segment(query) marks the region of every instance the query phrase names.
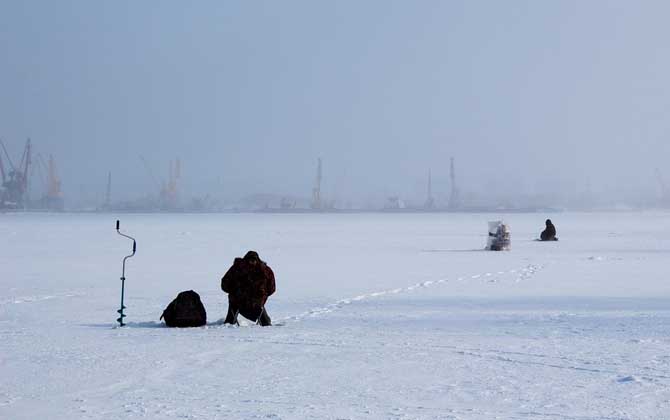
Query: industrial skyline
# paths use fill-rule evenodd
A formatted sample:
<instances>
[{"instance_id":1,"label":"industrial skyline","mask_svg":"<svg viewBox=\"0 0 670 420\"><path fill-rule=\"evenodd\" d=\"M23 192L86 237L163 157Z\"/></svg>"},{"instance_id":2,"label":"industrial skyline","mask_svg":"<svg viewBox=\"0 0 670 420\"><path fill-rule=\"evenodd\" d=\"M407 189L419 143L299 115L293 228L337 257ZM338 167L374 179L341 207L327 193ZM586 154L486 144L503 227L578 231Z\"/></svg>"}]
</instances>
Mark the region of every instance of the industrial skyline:
<instances>
[{"instance_id":1,"label":"industrial skyline","mask_svg":"<svg viewBox=\"0 0 670 420\"><path fill-rule=\"evenodd\" d=\"M304 192L260 192L254 191L242 196L235 196L224 190L214 190L200 197L181 186L181 160L177 158L168 162L167 178L157 174L145 156L137 157L153 187L134 196L130 196L122 191L113 196L112 171L108 172L104 189L93 193L92 197L84 197L74 194L67 205L61 179L52 153L46 161L40 151L33 157L32 141L28 139L20 156L19 165L15 164L4 143L0 143L4 156L0 154L0 210L105 211L301 211L383 210L388 211L463 211L467 212L504 210L508 211L613 209L623 206L634 208L667 208L670 204L670 194L662 171L656 167L654 174L658 190L657 194L636 200L621 196L618 201L602 201L587 191L580 196L560 196L511 194L483 195L474 193L476 187L466 185L463 191L456 181L456 166L454 156L449 159L449 182L441 186L440 193L435 194L433 187L433 170L429 168L424 198L416 191L399 195L395 189L383 196L372 192L367 200L354 200L341 191L323 190L324 178L323 160L319 157L316 161L316 173L310 200Z\"/></svg>"}]
</instances>

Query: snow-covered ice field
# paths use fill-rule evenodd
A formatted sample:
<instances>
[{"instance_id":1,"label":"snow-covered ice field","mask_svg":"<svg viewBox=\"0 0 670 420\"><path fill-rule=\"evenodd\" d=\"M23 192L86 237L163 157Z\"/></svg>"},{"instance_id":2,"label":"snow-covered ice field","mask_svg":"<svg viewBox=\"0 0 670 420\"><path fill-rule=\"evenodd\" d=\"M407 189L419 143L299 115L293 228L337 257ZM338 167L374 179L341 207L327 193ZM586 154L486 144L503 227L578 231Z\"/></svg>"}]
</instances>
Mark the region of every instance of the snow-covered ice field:
<instances>
[{"instance_id":1,"label":"snow-covered ice field","mask_svg":"<svg viewBox=\"0 0 670 420\"><path fill-rule=\"evenodd\" d=\"M487 223L495 214L336 214L120 215L122 230L138 238L138 253L127 265L127 328L114 327L119 304L121 260L132 244L114 232L115 215L0 214L0 258L2 294L0 298L0 419L254 419L670 419L670 213L552 213L560 241L556 243L535 243L547 214L517 214L504 217L512 229L512 252L485 252ZM219 280L234 259L250 249L257 250L275 271L278 289L266 308L277 326L263 328L244 322L240 328L220 325L228 304ZM208 313L208 327L181 330L165 328L157 321L163 309L179 291L192 289L201 294Z\"/></svg>"}]
</instances>

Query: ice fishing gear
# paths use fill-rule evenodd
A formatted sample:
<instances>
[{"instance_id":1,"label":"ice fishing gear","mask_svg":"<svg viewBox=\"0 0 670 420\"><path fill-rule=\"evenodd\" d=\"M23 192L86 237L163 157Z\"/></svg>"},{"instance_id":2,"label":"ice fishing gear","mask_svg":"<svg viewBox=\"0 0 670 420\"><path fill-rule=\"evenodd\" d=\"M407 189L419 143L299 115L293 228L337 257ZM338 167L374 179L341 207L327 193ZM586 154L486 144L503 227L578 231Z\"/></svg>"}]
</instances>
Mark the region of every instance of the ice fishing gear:
<instances>
[{"instance_id":1,"label":"ice fishing gear","mask_svg":"<svg viewBox=\"0 0 670 420\"><path fill-rule=\"evenodd\" d=\"M179 293L175 299L169 304L163 312L160 318L165 320L166 326L183 328L188 327L200 327L206 325L207 321L207 317L205 308L198 293L192 290L188 290Z\"/></svg>"},{"instance_id":2,"label":"ice fishing gear","mask_svg":"<svg viewBox=\"0 0 670 420\"><path fill-rule=\"evenodd\" d=\"M488 221L488 239L486 249L494 251L509 250L511 249L511 236L509 226L501 221Z\"/></svg>"},{"instance_id":3,"label":"ice fishing gear","mask_svg":"<svg viewBox=\"0 0 670 420\"><path fill-rule=\"evenodd\" d=\"M264 324L263 321L263 315L267 315L264 306L261 309L260 313L255 322L255 325L266 326L272 324ZM233 318L234 322L229 322L232 324L230 325L235 325L239 327L240 325L238 318L239 314L240 316L240 310L235 310ZM248 312L247 315L249 315Z\"/></svg>"},{"instance_id":4,"label":"ice fishing gear","mask_svg":"<svg viewBox=\"0 0 670 420\"><path fill-rule=\"evenodd\" d=\"M129 255L125 256L123 260L121 282L122 285L121 290L121 305L119 310L117 312L121 315L116 319L120 326L124 326L125 324L123 320L126 316L123 312L126 307L124 304L125 275L125 270L126 260L134 256L136 252L136 240L130 236L120 232L120 223L118 219L116 222L116 229L118 234L129 239L133 240L132 253Z\"/></svg>"}]
</instances>

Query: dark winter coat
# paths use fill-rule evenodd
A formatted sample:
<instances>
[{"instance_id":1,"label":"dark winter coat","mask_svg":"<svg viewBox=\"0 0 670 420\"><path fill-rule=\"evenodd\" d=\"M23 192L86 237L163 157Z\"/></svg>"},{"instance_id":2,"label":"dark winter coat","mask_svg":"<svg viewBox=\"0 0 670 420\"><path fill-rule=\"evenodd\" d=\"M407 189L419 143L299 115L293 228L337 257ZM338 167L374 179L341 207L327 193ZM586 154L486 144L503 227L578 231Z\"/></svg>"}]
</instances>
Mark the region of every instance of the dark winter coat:
<instances>
[{"instance_id":1,"label":"dark winter coat","mask_svg":"<svg viewBox=\"0 0 670 420\"><path fill-rule=\"evenodd\" d=\"M232 266L223 277L221 281L221 287L223 291L229 294L229 300L243 311L252 311L260 309L265 305L267 298L275 292L275 281L274 274L270 267L264 262L260 260L254 252L256 260L256 264L252 265L249 258L236 258Z\"/></svg>"},{"instance_id":2,"label":"dark winter coat","mask_svg":"<svg viewBox=\"0 0 670 420\"><path fill-rule=\"evenodd\" d=\"M549 241L556 240L556 231L555 227L549 218L546 222L545 221L546 226L545 230L541 233L541 237L540 237L542 241Z\"/></svg>"}]
</instances>

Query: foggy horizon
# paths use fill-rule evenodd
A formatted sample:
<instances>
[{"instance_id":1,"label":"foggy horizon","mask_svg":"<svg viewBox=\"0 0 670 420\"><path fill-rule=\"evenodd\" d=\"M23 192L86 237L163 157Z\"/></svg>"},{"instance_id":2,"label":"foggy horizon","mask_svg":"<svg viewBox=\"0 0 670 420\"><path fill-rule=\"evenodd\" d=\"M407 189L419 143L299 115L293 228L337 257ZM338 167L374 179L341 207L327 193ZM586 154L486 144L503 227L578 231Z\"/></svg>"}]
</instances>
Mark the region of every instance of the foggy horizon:
<instances>
[{"instance_id":1,"label":"foggy horizon","mask_svg":"<svg viewBox=\"0 0 670 420\"><path fill-rule=\"evenodd\" d=\"M146 2L24 1L0 3L0 91L0 137L17 161L27 137L32 139L34 152L55 158L67 206L96 204L104 196L108 172L112 171L112 200L132 200L159 190L138 156L144 156L158 182L167 178L169 160L180 158L182 169L178 187L181 200L208 195L230 201L257 194L308 198L315 184L317 158L323 158L323 197L360 207L395 196L419 206L425 198L428 170L432 173L433 196L444 207L450 194L449 159L455 157L457 184L464 198L492 203L538 196L545 206L661 205L656 169L670 182L667 165L670 93L669 29L665 21L670 5L662 1L628 2L621 1L491 2L262 2L246 3L220 2ZM33 172L31 198L39 197L44 187Z\"/></svg>"}]
</instances>

